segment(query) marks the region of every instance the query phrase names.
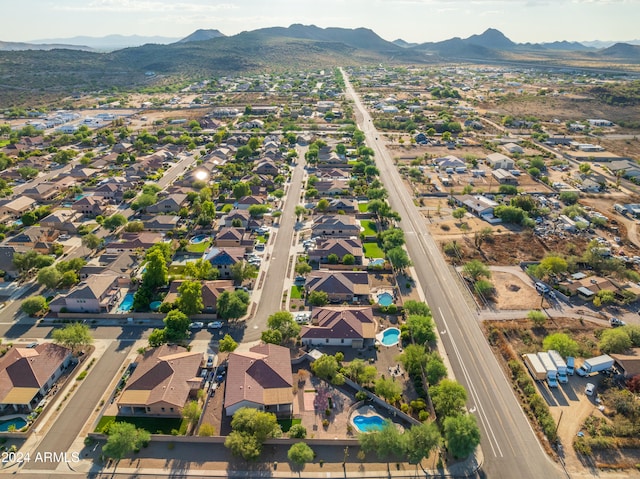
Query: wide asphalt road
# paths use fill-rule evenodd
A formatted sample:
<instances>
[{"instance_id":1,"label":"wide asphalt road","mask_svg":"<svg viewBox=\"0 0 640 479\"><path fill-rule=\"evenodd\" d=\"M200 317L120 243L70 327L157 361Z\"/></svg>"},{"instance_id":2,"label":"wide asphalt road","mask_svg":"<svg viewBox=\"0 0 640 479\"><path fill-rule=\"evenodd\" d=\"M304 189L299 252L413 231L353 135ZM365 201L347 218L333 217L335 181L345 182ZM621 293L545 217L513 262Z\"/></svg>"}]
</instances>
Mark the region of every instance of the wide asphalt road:
<instances>
[{"instance_id":1,"label":"wide asphalt road","mask_svg":"<svg viewBox=\"0 0 640 479\"><path fill-rule=\"evenodd\" d=\"M390 205L402 218L401 227L405 233L407 247L426 298L433 315L456 378L467 389L469 398L467 406L470 412L475 415L481 429L484 460L482 470L486 477L494 478L549 479L563 476L559 468L555 466L542 449L521 408L515 397L510 385L481 332L476 316L464 301L451 271L445 262L427 228L424 220L414 204L413 199L405 187L383 143L378 140L378 134L368 113L343 72L348 94L355 102L358 125L365 133L368 143L375 151L376 164L380 171L380 177L388 191Z\"/></svg>"},{"instance_id":2,"label":"wide asphalt road","mask_svg":"<svg viewBox=\"0 0 640 479\"><path fill-rule=\"evenodd\" d=\"M270 256L265 265L266 273L260 292L255 291L257 306L256 312L246 323L246 327L242 342L259 340L262 332L267 329L267 319L272 313L282 310L282 302L283 290L294 239L294 228L296 221L295 208L299 203L305 164L304 158L300 156L294 169L280 218L278 227L271 230L271 234L276 236L270 240L263 257Z\"/></svg>"},{"instance_id":3,"label":"wide asphalt road","mask_svg":"<svg viewBox=\"0 0 640 479\"><path fill-rule=\"evenodd\" d=\"M86 423L112 378L117 375L133 343L132 341L116 341L107 348L101 358L92 366L88 375L81 382L76 392L65 406L38 446L35 451L29 451L32 457L36 457L39 452L43 458L45 453L59 453L68 451ZM41 470L54 470L58 465L49 461L37 462L33 461L24 465L24 469Z\"/></svg>"}]
</instances>

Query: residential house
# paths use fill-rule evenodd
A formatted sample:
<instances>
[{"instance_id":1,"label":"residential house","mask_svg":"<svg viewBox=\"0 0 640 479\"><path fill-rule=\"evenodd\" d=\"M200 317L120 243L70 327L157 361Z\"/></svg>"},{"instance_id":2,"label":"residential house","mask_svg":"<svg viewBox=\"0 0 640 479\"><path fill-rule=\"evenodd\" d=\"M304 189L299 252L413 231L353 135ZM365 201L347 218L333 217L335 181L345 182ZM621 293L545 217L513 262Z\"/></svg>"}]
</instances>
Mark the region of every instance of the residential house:
<instances>
[{"instance_id":1,"label":"residential house","mask_svg":"<svg viewBox=\"0 0 640 479\"><path fill-rule=\"evenodd\" d=\"M353 216L338 214L332 215L324 215L315 219L311 229L312 229L312 237L321 236L348 237L359 236L361 231L361 227Z\"/></svg>"},{"instance_id":2,"label":"residential house","mask_svg":"<svg viewBox=\"0 0 640 479\"><path fill-rule=\"evenodd\" d=\"M22 232L8 239L4 244L17 247L22 247L26 249L32 249L42 254L49 254L53 244L58 237L59 233L57 230L34 226L28 228Z\"/></svg>"},{"instance_id":3,"label":"residential house","mask_svg":"<svg viewBox=\"0 0 640 479\"><path fill-rule=\"evenodd\" d=\"M226 248L213 247L204 255L204 259L212 264L213 267L217 268L220 274L220 278L225 278L227 279L232 277L231 271L231 267L237 263L244 261L245 248L237 247L224 247Z\"/></svg>"},{"instance_id":4,"label":"residential house","mask_svg":"<svg viewBox=\"0 0 640 479\"><path fill-rule=\"evenodd\" d=\"M319 291L327 293L330 302L368 302L369 290L368 272L364 271L312 271L308 276L304 285L307 295L315 291Z\"/></svg>"},{"instance_id":5,"label":"residential house","mask_svg":"<svg viewBox=\"0 0 640 479\"><path fill-rule=\"evenodd\" d=\"M125 252L113 254L107 253L92 257L87 264L82 267L77 275L82 282L91 276L106 273L117 273L120 277L119 284L125 283L130 276L131 272L135 269L139 262L138 257L132 253Z\"/></svg>"},{"instance_id":6,"label":"residential house","mask_svg":"<svg viewBox=\"0 0 640 479\"><path fill-rule=\"evenodd\" d=\"M293 379L289 349L284 347L272 344L262 344L252 347L246 352L233 352L229 354L224 403L225 412L227 416L232 416L239 408L248 407L274 413L279 416L290 416L293 412Z\"/></svg>"},{"instance_id":7,"label":"residential house","mask_svg":"<svg viewBox=\"0 0 640 479\"><path fill-rule=\"evenodd\" d=\"M518 185L518 179L511 172L501 168L497 168L499 169L495 169L491 172L493 177L501 184Z\"/></svg>"},{"instance_id":8,"label":"residential house","mask_svg":"<svg viewBox=\"0 0 640 479\"><path fill-rule=\"evenodd\" d=\"M85 216L90 217L95 217L99 215L103 215L107 210L107 206L106 202L103 197L90 196L86 196L74 202L71 206L72 209Z\"/></svg>"},{"instance_id":9,"label":"residential house","mask_svg":"<svg viewBox=\"0 0 640 479\"><path fill-rule=\"evenodd\" d=\"M502 146L503 149L512 154L520 154L524 153L524 149L516 143L510 142L503 145Z\"/></svg>"},{"instance_id":10,"label":"residential house","mask_svg":"<svg viewBox=\"0 0 640 479\"><path fill-rule=\"evenodd\" d=\"M494 210L498 203L482 195L454 195L454 200L458 206L464 207L477 216L489 222L499 222L500 220L494 217Z\"/></svg>"},{"instance_id":11,"label":"residential house","mask_svg":"<svg viewBox=\"0 0 640 479\"><path fill-rule=\"evenodd\" d=\"M145 251L157 243L161 242L163 238L161 233L155 232L135 232L131 233L123 233L121 239L121 240L109 243L106 246L107 253L113 253L130 252L138 250Z\"/></svg>"},{"instance_id":12,"label":"residential house","mask_svg":"<svg viewBox=\"0 0 640 479\"><path fill-rule=\"evenodd\" d=\"M333 198L329 200L329 205L324 212L331 213L336 213L345 214L354 213L358 212L358 200L351 198Z\"/></svg>"},{"instance_id":13,"label":"residential house","mask_svg":"<svg viewBox=\"0 0 640 479\"><path fill-rule=\"evenodd\" d=\"M120 297L119 286L118 282L121 276L114 272L106 272L90 276L87 279L76 286L68 293L57 297L50 302L50 310L57 313L62 311L71 312L83 312L102 313L109 312L116 304Z\"/></svg>"},{"instance_id":14,"label":"residential house","mask_svg":"<svg viewBox=\"0 0 640 479\"><path fill-rule=\"evenodd\" d=\"M327 263L329 255L336 255L341 262L343 257L348 254L353 256L356 265L362 265L363 253L362 243L359 237L345 238L331 238L321 239L316 242L316 247L308 251L309 260L312 262L323 263Z\"/></svg>"},{"instance_id":15,"label":"residential house","mask_svg":"<svg viewBox=\"0 0 640 479\"><path fill-rule=\"evenodd\" d=\"M266 158L259 161L255 167L253 168L253 172L259 174L275 176L279 175L279 169L275 162L272 159Z\"/></svg>"},{"instance_id":16,"label":"residential house","mask_svg":"<svg viewBox=\"0 0 640 479\"><path fill-rule=\"evenodd\" d=\"M251 217L248 210L238 209L234 209L221 218L221 224L227 227L233 227L231 226L247 228L251 219Z\"/></svg>"},{"instance_id":17,"label":"residential house","mask_svg":"<svg viewBox=\"0 0 640 479\"><path fill-rule=\"evenodd\" d=\"M0 358L0 411L5 414L19 412L28 412L34 410L64 372L71 362L72 358L72 351L65 347L52 343L39 343L33 347L25 347L15 346L8 349L7 353Z\"/></svg>"},{"instance_id":18,"label":"residential house","mask_svg":"<svg viewBox=\"0 0 640 479\"><path fill-rule=\"evenodd\" d=\"M331 180L320 180L316 182L313 186L318 192L318 196L333 196L346 194L350 193L349 180L329 179Z\"/></svg>"},{"instance_id":19,"label":"residential house","mask_svg":"<svg viewBox=\"0 0 640 479\"><path fill-rule=\"evenodd\" d=\"M375 341L376 325L373 315L373 309L369 306L361 307L325 307L313 308L311 318L311 324L302 326L300 335L303 345L316 346L334 346L358 348L373 346Z\"/></svg>"},{"instance_id":20,"label":"residential house","mask_svg":"<svg viewBox=\"0 0 640 479\"><path fill-rule=\"evenodd\" d=\"M627 354L619 354L613 353L609 355L614 359L616 366L625 379L629 379L640 374L640 348L631 348Z\"/></svg>"},{"instance_id":21,"label":"residential house","mask_svg":"<svg viewBox=\"0 0 640 479\"><path fill-rule=\"evenodd\" d=\"M144 228L149 231L169 231L177 228L181 220L180 216L174 215L167 215L159 214L149 219L143 220Z\"/></svg>"},{"instance_id":22,"label":"residential house","mask_svg":"<svg viewBox=\"0 0 640 479\"><path fill-rule=\"evenodd\" d=\"M351 179L351 172L348 170L340 168L327 168L318 170L317 174L318 178L323 179L328 179L347 180Z\"/></svg>"},{"instance_id":23,"label":"residential house","mask_svg":"<svg viewBox=\"0 0 640 479\"><path fill-rule=\"evenodd\" d=\"M100 185L94 190L93 195L97 198L102 198L112 204L120 204L124 199L124 193L132 188L130 182L123 182L109 181Z\"/></svg>"},{"instance_id":24,"label":"residential house","mask_svg":"<svg viewBox=\"0 0 640 479\"><path fill-rule=\"evenodd\" d=\"M164 214L169 213L176 213L186 204L187 200L187 194L179 194L175 193L165 198L160 199L154 204L146 207L146 211L150 213Z\"/></svg>"},{"instance_id":25,"label":"residential house","mask_svg":"<svg viewBox=\"0 0 640 479\"><path fill-rule=\"evenodd\" d=\"M19 272L13 262L14 255L18 252L23 253L23 248L19 248L14 246L7 245L7 243L0 245L0 270L4 271L4 280L11 280L15 279L19 276Z\"/></svg>"},{"instance_id":26,"label":"residential house","mask_svg":"<svg viewBox=\"0 0 640 479\"><path fill-rule=\"evenodd\" d=\"M202 298L204 307L202 313L209 314L213 314L217 313L217 301L219 297L224 291L233 292L235 288L233 280L210 280L210 281L201 281L202 287ZM163 298L165 303L174 303L179 297L178 289L185 280L175 280L171 282L167 295Z\"/></svg>"},{"instance_id":27,"label":"residential house","mask_svg":"<svg viewBox=\"0 0 640 479\"><path fill-rule=\"evenodd\" d=\"M42 203L46 203L50 202L55 199L56 196L60 194L60 192L54 183L42 182L37 184L23 190L21 194L28 197L38 202Z\"/></svg>"},{"instance_id":28,"label":"residential house","mask_svg":"<svg viewBox=\"0 0 640 479\"><path fill-rule=\"evenodd\" d=\"M202 386L204 379L198 375L203 359L203 354L199 352L191 352L182 346L166 344L145 352L127 382L125 387L116 400L119 414L141 416L181 417L183 408L188 400L197 398L197 392Z\"/></svg>"},{"instance_id":29,"label":"residential house","mask_svg":"<svg viewBox=\"0 0 640 479\"><path fill-rule=\"evenodd\" d=\"M0 201L0 219L8 220L13 219L17 219L29 211L33 210L37 206L37 202L28 196L20 195L13 199Z\"/></svg>"},{"instance_id":30,"label":"residential house","mask_svg":"<svg viewBox=\"0 0 640 479\"><path fill-rule=\"evenodd\" d=\"M220 248L239 247L243 248L247 251L252 250L254 243L254 241L248 232L243 228L227 227L223 227L215 234L215 245Z\"/></svg>"},{"instance_id":31,"label":"residential house","mask_svg":"<svg viewBox=\"0 0 640 479\"><path fill-rule=\"evenodd\" d=\"M49 229L53 229L71 234L77 233L77 227L82 217L80 213L70 209L58 209L47 216L40 220L40 226Z\"/></svg>"},{"instance_id":32,"label":"residential house","mask_svg":"<svg viewBox=\"0 0 640 479\"><path fill-rule=\"evenodd\" d=\"M266 201L264 197L255 195L248 195L250 196L245 196L239 199L235 204L235 208L242 210L248 210L252 206L257 205L261 206L266 205Z\"/></svg>"},{"instance_id":33,"label":"residential house","mask_svg":"<svg viewBox=\"0 0 640 479\"><path fill-rule=\"evenodd\" d=\"M453 155L447 155L447 156L434 159L433 161L437 166L438 171L445 171L449 169L455 171L456 168L466 168L466 163L461 159Z\"/></svg>"},{"instance_id":34,"label":"residential house","mask_svg":"<svg viewBox=\"0 0 640 479\"><path fill-rule=\"evenodd\" d=\"M515 165L514 160L501 153L491 153L486 158L487 163L494 169L500 169L509 170L514 169Z\"/></svg>"},{"instance_id":35,"label":"residential house","mask_svg":"<svg viewBox=\"0 0 640 479\"><path fill-rule=\"evenodd\" d=\"M101 171L95 168L83 167L79 165L73 168L68 172L68 176L80 180L86 180L98 175Z\"/></svg>"}]
</instances>

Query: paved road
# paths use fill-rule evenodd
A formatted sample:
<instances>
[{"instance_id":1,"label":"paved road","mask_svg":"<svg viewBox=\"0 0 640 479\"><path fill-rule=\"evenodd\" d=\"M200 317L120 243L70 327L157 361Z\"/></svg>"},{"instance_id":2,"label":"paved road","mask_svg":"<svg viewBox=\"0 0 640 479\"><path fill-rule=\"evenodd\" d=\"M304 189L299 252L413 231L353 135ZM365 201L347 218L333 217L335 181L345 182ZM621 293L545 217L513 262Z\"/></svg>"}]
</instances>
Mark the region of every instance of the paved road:
<instances>
[{"instance_id":1,"label":"paved road","mask_svg":"<svg viewBox=\"0 0 640 479\"><path fill-rule=\"evenodd\" d=\"M262 283L261 291L254 291L254 299L258 305L255 314L247 322L243 342L259 340L262 332L266 329L266 324L268 316L282 309L282 299L284 284L287 273L288 266L291 260L294 237L294 227L296 222L295 213L295 208L299 203L305 164L304 158L300 157L294 169L280 218L278 227L272 229L272 235L275 234L275 238L270 240L269 245L264 254L270 257L265 265L266 275Z\"/></svg>"},{"instance_id":2,"label":"paved road","mask_svg":"<svg viewBox=\"0 0 640 479\"><path fill-rule=\"evenodd\" d=\"M43 458L45 453L53 452L58 453L68 451L86 423L109 383L118 372L130 349L133 342L113 341L98 361L92 366L91 371L81 383L68 405L62 411L39 444L35 451L31 451L31 457L36 457L39 452ZM37 462L33 461L24 465L24 469L43 470L52 470L56 465L48 461Z\"/></svg>"},{"instance_id":3,"label":"paved road","mask_svg":"<svg viewBox=\"0 0 640 479\"><path fill-rule=\"evenodd\" d=\"M389 193L390 204L402 217L401 226L405 233L408 249L425 296L433 312L434 318L457 380L465 386L469 394L468 409L477 417L482 433L482 445L485 461L482 469L488 478L529 478L533 479L562 477L560 470L553 465L540 446L514 395L510 385L488 345L481 331L476 317L465 301L461 301L457 283L439 251L409 193L404 186L391 158L381 142L369 115L345 76L348 95L354 99L359 127L365 132L368 144L373 147L381 178Z\"/></svg>"}]
</instances>

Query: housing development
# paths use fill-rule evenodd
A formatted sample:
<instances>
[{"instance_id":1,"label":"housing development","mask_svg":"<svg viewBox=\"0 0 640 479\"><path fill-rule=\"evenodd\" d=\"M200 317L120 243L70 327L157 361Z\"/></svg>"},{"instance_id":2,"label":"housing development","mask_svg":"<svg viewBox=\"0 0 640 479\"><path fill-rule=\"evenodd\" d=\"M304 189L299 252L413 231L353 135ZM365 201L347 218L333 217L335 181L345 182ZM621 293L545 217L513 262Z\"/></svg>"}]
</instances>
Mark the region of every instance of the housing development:
<instances>
[{"instance_id":1,"label":"housing development","mask_svg":"<svg viewBox=\"0 0 640 479\"><path fill-rule=\"evenodd\" d=\"M424 65L320 66L314 69L214 75L157 87L78 91L46 105L8 106L0 118L0 317L2 342L0 350L0 474L77 476L312 477L636 477L640 434L640 143L638 139L638 83L633 74L473 62Z\"/></svg>"}]
</instances>

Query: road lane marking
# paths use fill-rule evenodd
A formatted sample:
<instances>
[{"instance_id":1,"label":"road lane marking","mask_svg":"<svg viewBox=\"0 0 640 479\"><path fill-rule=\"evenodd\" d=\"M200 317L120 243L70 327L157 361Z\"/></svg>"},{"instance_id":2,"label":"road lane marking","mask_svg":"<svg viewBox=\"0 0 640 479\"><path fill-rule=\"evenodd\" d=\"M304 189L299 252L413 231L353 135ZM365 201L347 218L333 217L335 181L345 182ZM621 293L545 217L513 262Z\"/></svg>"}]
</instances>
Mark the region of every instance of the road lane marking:
<instances>
[{"instance_id":1,"label":"road lane marking","mask_svg":"<svg viewBox=\"0 0 640 479\"><path fill-rule=\"evenodd\" d=\"M485 412L474 384L473 383L470 375L463 361L458 348L452 337L451 343L464 375L474 402L478 411L478 416L489 434L489 443L495 457L504 457L501 449L489 420ZM438 307L439 312L446 329L449 330L447 322L441 308Z\"/></svg>"}]
</instances>

